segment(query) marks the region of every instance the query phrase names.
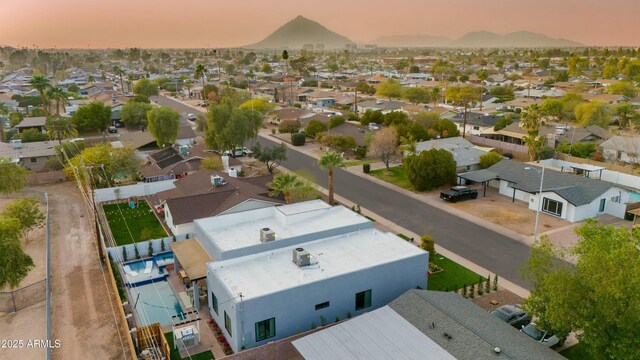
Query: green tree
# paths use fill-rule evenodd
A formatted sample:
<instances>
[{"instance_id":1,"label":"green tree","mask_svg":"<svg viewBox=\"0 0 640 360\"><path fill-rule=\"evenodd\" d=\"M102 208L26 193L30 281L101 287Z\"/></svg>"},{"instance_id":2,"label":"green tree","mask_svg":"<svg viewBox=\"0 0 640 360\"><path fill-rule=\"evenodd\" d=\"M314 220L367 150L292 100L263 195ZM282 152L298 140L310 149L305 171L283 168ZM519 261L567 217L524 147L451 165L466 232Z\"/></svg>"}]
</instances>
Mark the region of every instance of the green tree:
<instances>
[{"instance_id":1,"label":"green tree","mask_svg":"<svg viewBox=\"0 0 640 360\"><path fill-rule=\"evenodd\" d=\"M327 125L322 122L318 120L311 120L305 129L305 133L307 137L312 139L315 138L318 133L326 132L328 128L327 129Z\"/></svg>"},{"instance_id":2,"label":"green tree","mask_svg":"<svg viewBox=\"0 0 640 360\"><path fill-rule=\"evenodd\" d=\"M267 74L271 74L273 71L273 70L270 64L265 62L266 63L263 63L260 69L260 71Z\"/></svg>"},{"instance_id":3,"label":"green tree","mask_svg":"<svg viewBox=\"0 0 640 360\"><path fill-rule=\"evenodd\" d=\"M27 180L26 181L27 170L18 164L11 161L11 159L0 157L0 193L5 195L21 191L26 186Z\"/></svg>"},{"instance_id":4,"label":"green tree","mask_svg":"<svg viewBox=\"0 0 640 360\"><path fill-rule=\"evenodd\" d=\"M26 130L24 130L20 133L14 135L13 138L16 139L21 139L23 143L36 142L45 141L49 138L47 135L42 133L39 129L34 128L30 128Z\"/></svg>"},{"instance_id":5,"label":"green tree","mask_svg":"<svg viewBox=\"0 0 640 360\"><path fill-rule=\"evenodd\" d=\"M436 254L437 254L435 248L435 242L432 236L427 232L425 232L421 237L421 242L420 246L421 248L429 253L429 263L433 262L433 260Z\"/></svg>"},{"instance_id":6,"label":"green tree","mask_svg":"<svg viewBox=\"0 0 640 360\"><path fill-rule=\"evenodd\" d=\"M26 240L29 231L33 230L36 227L42 226L46 218L43 212L39 208L39 204L38 200L31 198L21 198L13 201L5 206L5 207L0 213L0 217L10 218L14 218L18 220L20 224L20 228Z\"/></svg>"},{"instance_id":7,"label":"green tree","mask_svg":"<svg viewBox=\"0 0 640 360\"><path fill-rule=\"evenodd\" d=\"M585 102L581 95L574 93L566 93L560 100L562 103L562 114L563 119L568 119L575 120L575 108L579 105Z\"/></svg>"},{"instance_id":8,"label":"green tree","mask_svg":"<svg viewBox=\"0 0 640 360\"><path fill-rule=\"evenodd\" d=\"M148 129L156 141L157 145L161 147L172 145L176 140L179 128L180 115L174 110L170 108L162 106L162 107L151 109L147 114Z\"/></svg>"},{"instance_id":9,"label":"green tree","mask_svg":"<svg viewBox=\"0 0 640 360\"><path fill-rule=\"evenodd\" d=\"M263 115L263 116L273 112L275 108L275 104L259 98L255 98L246 101L240 105L240 108L252 111L256 111Z\"/></svg>"},{"instance_id":10,"label":"green tree","mask_svg":"<svg viewBox=\"0 0 640 360\"><path fill-rule=\"evenodd\" d=\"M384 121L384 116L381 111L374 111L370 109L367 109L360 119L360 123L363 125L367 125L371 123L378 124L382 124Z\"/></svg>"},{"instance_id":11,"label":"green tree","mask_svg":"<svg viewBox=\"0 0 640 360\"><path fill-rule=\"evenodd\" d=\"M258 112L235 107L233 99L225 96L219 104L211 104L208 111L208 123L205 135L205 140L208 147L219 150L230 150L243 145L245 141L256 137L259 129L262 124L262 115Z\"/></svg>"},{"instance_id":12,"label":"green tree","mask_svg":"<svg viewBox=\"0 0 640 360\"><path fill-rule=\"evenodd\" d=\"M202 87L203 89L201 94L202 96L202 100L206 100L206 95L209 95L204 92L205 84L205 78L207 71L207 69L201 64L197 64L194 73L194 78L200 78L202 83Z\"/></svg>"},{"instance_id":13,"label":"green tree","mask_svg":"<svg viewBox=\"0 0 640 360\"><path fill-rule=\"evenodd\" d=\"M200 168L212 170L220 171L224 169L224 164L223 166L222 160L220 156L216 154L204 158L201 162L200 167Z\"/></svg>"},{"instance_id":14,"label":"green tree","mask_svg":"<svg viewBox=\"0 0 640 360\"><path fill-rule=\"evenodd\" d=\"M120 82L121 88L120 86L121 91L122 91L126 90L124 88L123 75L125 74L123 69L116 65L114 65L113 68L113 73L118 76L119 76Z\"/></svg>"},{"instance_id":15,"label":"green tree","mask_svg":"<svg viewBox=\"0 0 640 360\"><path fill-rule=\"evenodd\" d=\"M435 87L431 88L430 96L433 102L433 107L435 108L440 97L441 91L442 90L438 87Z\"/></svg>"},{"instance_id":16,"label":"green tree","mask_svg":"<svg viewBox=\"0 0 640 360\"><path fill-rule=\"evenodd\" d=\"M273 174L274 169L278 167L281 163L281 162L286 160L287 147L285 143L281 143L280 145L276 145L269 147L262 147L261 143L257 143L252 150L256 159L266 165L269 174Z\"/></svg>"},{"instance_id":17,"label":"green tree","mask_svg":"<svg viewBox=\"0 0 640 360\"><path fill-rule=\"evenodd\" d=\"M611 120L611 113L609 107L605 103L598 101L594 101L581 104L575 107L574 112L577 123L581 126L597 125L604 128L608 128Z\"/></svg>"},{"instance_id":18,"label":"green tree","mask_svg":"<svg viewBox=\"0 0 640 360\"><path fill-rule=\"evenodd\" d=\"M475 103L480 99L480 89L474 86L468 85L459 86L455 85L447 87L446 91L446 95L447 99L451 100L454 104L458 106L463 107L464 111L463 118L463 129L462 133L463 139L466 135L466 129L468 109Z\"/></svg>"},{"instance_id":19,"label":"green tree","mask_svg":"<svg viewBox=\"0 0 640 360\"><path fill-rule=\"evenodd\" d=\"M431 125L430 129L442 138L455 137L461 135L455 123L450 120L446 119L439 119L434 121Z\"/></svg>"},{"instance_id":20,"label":"green tree","mask_svg":"<svg viewBox=\"0 0 640 360\"><path fill-rule=\"evenodd\" d=\"M32 258L23 252L20 242L20 234L21 230L19 220L14 218L0 217L0 289L7 286L11 289L17 288L22 280L26 277L28 273L34 266Z\"/></svg>"},{"instance_id":21,"label":"green tree","mask_svg":"<svg viewBox=\"0 0 640 360\"><path fill-rule=\"evenodd\" d=\"M411 155L404 158L404 163L408 179L416 191L423 191L438 187L447 184L454 183L456 174L456 163L451 153L443 149L432 149L430 150L421 152L417 155Z\"/></svg>"},{"instance_id":22,"label":"green tree","mask_svg":"<svg viewBox=\"0 0 640 360\"><path fill-rule=\"evenodd\" d=\"M567 143L563 143L556 148L557 151L581 158L590 158L594 156L597 152L598 148L596 143L589 143L579 142L572 145Z\"/></svg>"},{"instance_id":23,"label":"green tree","mask_svg":"<svg viewBox=\"0 0 640 360\"><path fill-rule=\"evenodd\" d=\"M558 99L553 98L549 98L544 100L542 104L540 105L540 109L543 115L553 117L556 121L560 121L564 118L563 105L562 101Z\"/></svg>"},{"instance_id":24,"label":"green tree","mask_svg":"<svg viewBox=\"0 0 640 360\"><path fill-rule=\"evenodd\" d=\"M402 95L402 88L401 84L397 81L393 79L390 79L381 83L380 83L376 92L376 96L385 97L390 100L393 98L400 98Z\"/></svg>"},{"instance_id":25,"label":"green tree","mask_svg":"<svg viewBox=\"0 0 640 360\"><path fill-rule=\"evenodd\" d=\"M48 88L49 90L50 85L50 81L45 76L39 75L35 75L30 79L29 83L31 87L39 93L40 99L44 112L45 116L49 115L48 114L48 101L46 97L46 92Z\"/></svg>"},{"instance_id":26,"label":"green tree","mask_svg":"<svg viewBox=\"0 0 640 360\"><path fill-rule=\"evenodd\" d=\"M628 98L635 98L638 94L638 88L634 86L633 82L627 81L620 81L610 84L607 88L607 92L611 94L616 94L623 95Z\"/></svg>"},{"instance_id":27,"label":"green tree","mask_svg":"<svg viewBox=\"0 0 640 360\"><path fill-rule=\"evenodd\" d=\"M153 82L146 78L142 78L137 82L133 88L134 94L139 95L143 95L149 97L154 96L159 94L158 86L153 83Z\"/></svg>"},{"instance_id":28,"label":"green tree","mask_svg":"<svg viewBox=\"0 0 640 360\"><path fill-rule=\"evenodd\" d=\"M62 140L73 137L77 136L78 133L73 122L72 123L71 118L58 116L49 116L46 121L46 127L49 138L54 140L58 140L60 147L62 144Z\"/></svg>"},{"instance_id":29,"label":"green tree","mask_svg":"<svg viewBox=\"0 0 640 360\"><path fill-rule=\"evenodd\" d=\"M505 116L499 119L498 120L494 126L494 131L498 131L503 129L512 124L512 122L511 118Z\"/></svg>"},{"instance_id":30,"label":"green tree","mask_svg":"<svg viewBox=\"0 0 640 360\"><path fill-rule=\"evenodd\" d=\"M101 102L95 101L88 104L81 106L76 113L72 116L72 120L78 130L94 129L103 133L103 141L106 130L111 123L111 107L104 104Z\"/></svg>"},{"instance_id":31,"label":"green tree","mask_svg":"<svg viewBox=\"0 0 640 360\"><path fill-rule=\"evenodd\" d=\"M93 168L90 170L95 184L97 188L109 187L113 183L118 180L137 176L139 172L140 162L136 156L134 150L128 147L120 148L114 148L108 143L102 143L82 150L80 154L73 157L65 167L65 174L70 178L75 178L76 174L74 170L82 164L100 164L101 168ZM83 184L88 185L90 179L86 179L83 170L78 173L80 180Z\"/></svg>"},{"instance_id":32,"label":"green tree","mask_svg":"<svg viewBox=\"0 0 640 360\"><path fill-rule=\"evenodd\" d=\"M404 93L404 98L413 104L424 103L430 103L430 94L428 90L424 88L420 87L414 87L412 88L408 88Z\"/></svg>"},{"instance_id":33,"label":"green tree","mask_svg":"<svg viewBox=\"0 0 640 360\"><path fill-rule=\"evenodd\" d=\"M356 91L362 93L369 95L373 95L376 91L375 87L372 86L363 81L361 81L357 83L356 87Z\"/></svg>"},{"instance_id":34,"label":"green tree","mask_svg":"<svg viewBox=\"0 0 640 360\"><path fill-rule=\"evenodd\" d=\"M270 188L269 196L274 197L281 195L283 195L285 202L288 204L292 203L292 194L295 189L300 187L305 186L305 182L296 175L291 173L286 172L276 175L273 179L268 185Z\"/></svg>"},{"instance_id":35,"label":"green tree","mask_svg":"<svg viewBox=\"0 0 640 360\"><path fill-rule=\"evenodd\" d=\"M60 114L61 105L63 110L67 102L67 94L58 86L54 86L49 88L47 95L48 99L55 101L56 116Z\"/></svg>"},{"instance_id":36,"label":"green tree","mask_svg":"<svg viewBox=\"0 0 640 360\"><path fill-rule=\"evenodd\" d=\"M625 128L628 126L629 120L635 116L637 112L634 106L633 106L627 102L619 102L615 107L615 113L619 119L619 128Z\"/></svg>"},{"instance_id":37,"label":"green tree","mask_svg":"<svg viewBox=\"0 0 640 360\"><path fill-rule=\"evenodd\" d=\"M504 159L503 156L496 152L491 151L487 153L480 156L480 166L483 170L484 169L488 168L501 161Z\"/></svg>"},{"instance_id":38,"label":"green tree","mask_svg":"<svg viewBox=\"0 0 640 360\"><path fill-rule=\"evenodd\" d=\"M574 246L568 249L557 248L550 243L546 237L542 237L540 242L532 247L530 257L523 270L533 284L530 296L524 300L524 308L538 319L537 324L543 329L554 332L561 337L566 336L570 331L575 331L580 342L589 353L591 359L640 359L640 315L637 310L640 306L640 293L638 289L640 282L640 232L631 232L624 227L602 226L594 220L588 220L585 224L576 229L579 240Z\"/></svg>"},{"instance_id":39,"label":"green tree","mask_svg":"<svg viewBox=\"0 0 640 360\"><path fill-rule=\"evenodd\" d=\"M343 116L337 115L335 116L330 117L328 125L328 128L331 129L335 128L345 123L345 119Z\"/></svg>"},{"instance_id":40,"label":"green tree","mask_svg":"<svg viewBox=\"0 0 640 360\"><path fill-rule=\"evenodd\" d=\"M328 171L328 176L329 204L332 205L334 204L334 169L337 168L344 167L344 160L341 155L331 151L327 151L318 161L318 165L323 169Z\"/></svg>"},{"instance_id":41,"label":"green tree","mask_svg":"<svg viewBox=\"0 0 640 360\"><path fill-rule=\"evenodd\" d=\"M143 102L130 101L122 106L120 113L121 119L124 124L129 128L133 128L142 125L146 126L147 122L147 114L153 108L150 104Z\"/></svg>"},{"instance_id":42,"label":"green tree","mask_svg":"<svg viewBox=\"0 0 640 360\"><path fill-rule=\"evenodd\" d=\"M489 91L491 95L496 96L499 100L501 102L507 102L512 100L516 97L515 96L513 89L511 86L496 86Z\"/></svg>"}]
</instances>

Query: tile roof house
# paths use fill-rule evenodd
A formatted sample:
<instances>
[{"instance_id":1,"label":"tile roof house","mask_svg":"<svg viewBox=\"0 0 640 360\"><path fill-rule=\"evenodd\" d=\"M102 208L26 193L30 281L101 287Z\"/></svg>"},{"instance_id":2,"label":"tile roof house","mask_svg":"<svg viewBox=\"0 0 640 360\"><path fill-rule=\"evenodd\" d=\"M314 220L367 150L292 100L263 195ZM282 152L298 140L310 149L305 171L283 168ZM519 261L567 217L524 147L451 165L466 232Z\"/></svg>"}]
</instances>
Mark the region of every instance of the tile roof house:
<instances>
[{"instance_id":1,"label":"tile roof house","mask_svg":"<svg viewBox=\"0 0 640 360\"><path fill-rule=\"evenodd\" d=\"M164 216L166 224L170 228L174 235L194 232L193 220L221 214L225 214L266 207L284 203L282 197L272 197L268 196L269 188L265 185L272 180L272 176L267 176L255 178L234 178L224 173L212 170L201 169L177 180L173 184L177 187L156 194L164 210Z\"/></svg>"},{"instance_id":2,"label":"tile roof house","mask_svg":"<svg viewBox=\"0 0 640 360\"><path fill-rule=\"evenodd\" d=\"M389 305L295 340L291 342L305 360L352 359L394 359L401 360L420 359L443 360L493 360L497 358L525 360L552 359L565 359L560 354L544 346L457 294L449 292L440 292L414 289L406 292L393 301Z\"/></svg>"},{"instance_id":3,"label":"tile roof house","mask_svg":"<svg viewBox=\"0 0 640 360\"><path fill-rule=\"evenodd\" d=\"M498 189L500 194L511 197L512 201L519 200L527 203L530 210L538 210L571 222L576 222L604 214L608 214L623 219L626 211L630 191L613 183L545 168L543 180L543 168L538 166L505 159L486 169L460 174L460 178L477 182L486 182L490 186ZM542 193L540 195L540 185L542 179Z\"/></svg>"}]
</instances>

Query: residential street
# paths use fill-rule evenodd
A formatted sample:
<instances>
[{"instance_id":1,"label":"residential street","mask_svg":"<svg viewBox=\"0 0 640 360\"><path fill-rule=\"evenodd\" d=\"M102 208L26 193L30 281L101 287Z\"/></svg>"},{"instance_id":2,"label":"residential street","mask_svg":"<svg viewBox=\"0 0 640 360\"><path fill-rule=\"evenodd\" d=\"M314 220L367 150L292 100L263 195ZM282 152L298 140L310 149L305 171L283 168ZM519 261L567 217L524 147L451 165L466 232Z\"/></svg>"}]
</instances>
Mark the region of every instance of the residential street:
<instances>
[{"instance_id":1,"label":"residential street","mask_svg":"<svg viewBox=\"0 0 640 360\"><path fill-rule=\"evenodd\" d=\"M356 203L418 234L422 234L426 230L434 237L439 245L529 290L530 284L518 276L518 268L528 259L529 249L527 245L499 233L453 215L420 201L372 182L363 179L339 168L335 173L335 192ZM306 169L316 177L320 186L327 187L327 174L316 165L316 160L297 151L288 151L288 160L282 163L286 168L295 171ZM163 97L152 97L159 104L171 107L181 112L197 113L197 110L171 99ZM275 144L270 140L261 137L257 140L264 145Z\"/></svg>"}]
</instances>

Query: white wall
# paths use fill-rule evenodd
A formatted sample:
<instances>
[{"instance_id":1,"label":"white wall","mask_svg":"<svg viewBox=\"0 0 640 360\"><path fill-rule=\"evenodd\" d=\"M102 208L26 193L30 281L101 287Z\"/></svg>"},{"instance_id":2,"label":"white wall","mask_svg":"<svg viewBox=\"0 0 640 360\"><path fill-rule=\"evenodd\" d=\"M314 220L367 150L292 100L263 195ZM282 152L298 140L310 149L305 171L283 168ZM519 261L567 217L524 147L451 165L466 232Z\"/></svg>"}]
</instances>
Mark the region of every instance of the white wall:
<instances>
[{"instance_id":1,"label":"white wall","mask_svg":"<svg viewBox=\"0 0 640 360\"><path fill-rule=\"evenodd\" d=\"M238 293L231 294L215 274L208 275L207 279L209 292L213 292L218 300L218 314L214 312L211 305L211 295L208 296L210 313L223 332L233 350L237 352L242 348L242 335L244 335L244 346L248 349L310 330L312 323L320 327L320 315L324 317L329 324L335 322L336 316L345 320L347 312L354 316L383 307L408 290L418 286L426 289L428 262L428 252L412 257L316 282L256 298L244 299L241 304L239 299L230 300ZM255 323L275 317L275 336L256 343L255 332ZM355 311L355 293L372 289L371 307ZM232 325L232 337L227 332L224 325L224 310L230 316ZM315 311L315 305L330 301L330 307ZM214 262L208 266L214 266Z\"/></svg>"},{"instance_id":2,"label":"white wall","mask_svg":"<svg viewBox=\"0 0 640 360\"><path fill-rule=\"evenodd\" d=\"M145 196L155 194L167 190L175 188L174 181L176 180L167 180L165 181L161 181L150 183L140 183L133 185L115 187L100 189L94 190L96 202L112 201L118 199L126 199L131 196ZM119 195L117 198L115 191L117 189L121 190Z\"/></svg>"},{"instance_id":3,"label":"white wall","mask_svg":"<svg viewBox=\"0 0 640 360\"><path fill-rule=\"evenodd\" d=\"M500 180L499 183L499 193L510 198L513 198L514 194L514 189L508 186L509 182L504 180ZM523 201L529 203L530 198L531 194L519 190L515 190L515 199L521 201Z\"/></svg>"},{"instance_id":4,"label":"white wall","mask_svg":"<svg viewBox=\"0 0 640 360\"><path fill-rule=\"evenodd\" d=\"M562 212L560 218L567 220L572 221L571 217L575 209L575 207L557 194L553 192L542 192L543 198L547 198L562 203ZM529 209L536 212L539 207L539 202L540 196L537 194L530 194L529 205ZM557 217L555 214L545 213ZM540 208L543 213L544 211Z\"/></svg>"},{"instance_id":5,"label":"white wall","mask_svg":"<svg viewBox=\"0 0 640 360\"><path fill-rule=\"evenodd\" d=\"M602 175L601 180L608 181L620 185L637 189L640 189L640 176L632 175L614 171L606 169L602 170ZM570 169L570 166L580 165L578 164L562 160L554 159L541 160L541 163L545 165L550 166L557 168L561 168ZM598 179L599 174L595 172L591 174L593 179Z\"/></svg>"},{"instance_id":6,"label":"white wall","mask_svg":"<svg viewBox=\"0 0 640 360\"><path fill-rule=\"evenodd\" d=\"M588 204L579 206L575 206L553 192L544 192L542 196L563 203L563 208L561 218L571 222L578 222L590 218L596 217L603 214L607 214L623 219L626 211L626 204L629 198L629 194L626 190L616 187L615 186ZM529 209L536 211L538 208L538 202L539 196L533 194L529 203ZM604 212L599 212L601 199L606 199L605 206ZM620 195L620 201L618 204L611 199ZM554 216L556 215L548 214Z\"/></svg>"},{"instance_id":7,"label":"white wall","mask_svg":"<svg viewBox=\"0 0 640 360\"><path fill-rule=\"evenodd\" d=\"M149 242L152 242L153 254L163 251L170 251L169 243L173 242L173 237L165 237L167 238L155 239L121 246L111 247L107 249L108 253L115 262L120 262L124 261L123 256L123 247L126 248L127 254L127 261L135 260L135 246L137 246L139 254L143 258L148 256L148 250ZM181 241L187 238L193 238L194 234L184 234L182 235L175 235L176 241ZM164 250L162 250L162 244L163 239L165 244Z\"/></svg>"}]
</instances>

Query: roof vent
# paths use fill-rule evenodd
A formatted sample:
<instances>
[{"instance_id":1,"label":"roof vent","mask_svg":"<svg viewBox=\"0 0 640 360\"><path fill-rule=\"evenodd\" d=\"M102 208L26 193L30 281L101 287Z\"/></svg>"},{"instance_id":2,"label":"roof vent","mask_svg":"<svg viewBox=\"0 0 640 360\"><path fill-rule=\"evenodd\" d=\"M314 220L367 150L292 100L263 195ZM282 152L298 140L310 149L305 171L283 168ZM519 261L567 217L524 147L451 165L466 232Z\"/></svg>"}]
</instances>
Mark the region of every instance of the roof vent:
<instances>
[{"instance_id":1,"label":"roof vent","mask_svg":"<svg viewBox=\"0 0 640 360\"><path fill-rule=\"evenodd\" d=\"M299 267L309 266L311 263L311 257L310 253L302 248L295 248L293 251L293 262Z\"/></svg>"},{"instance_id":2,"label":"roof vent","mask_svg":"<svg viewBox=\"0 0 640 360\"><path fill-rule=\"evenodd\" d=\"M260 241L263 243L274 241L276 236L274 231L269 228L265 227L260 230Z\"/></svg>"},{"instance_id":3,"label":"roof vent","mask_svg":"<svg viewBox=\"0 0 640 360\"><path fill-rule=\"evenodd\" d=\"M494 353L499 354L501 353L501 349L499 347L495 347L494 349Z\"/></svg>"}]
</instances>

